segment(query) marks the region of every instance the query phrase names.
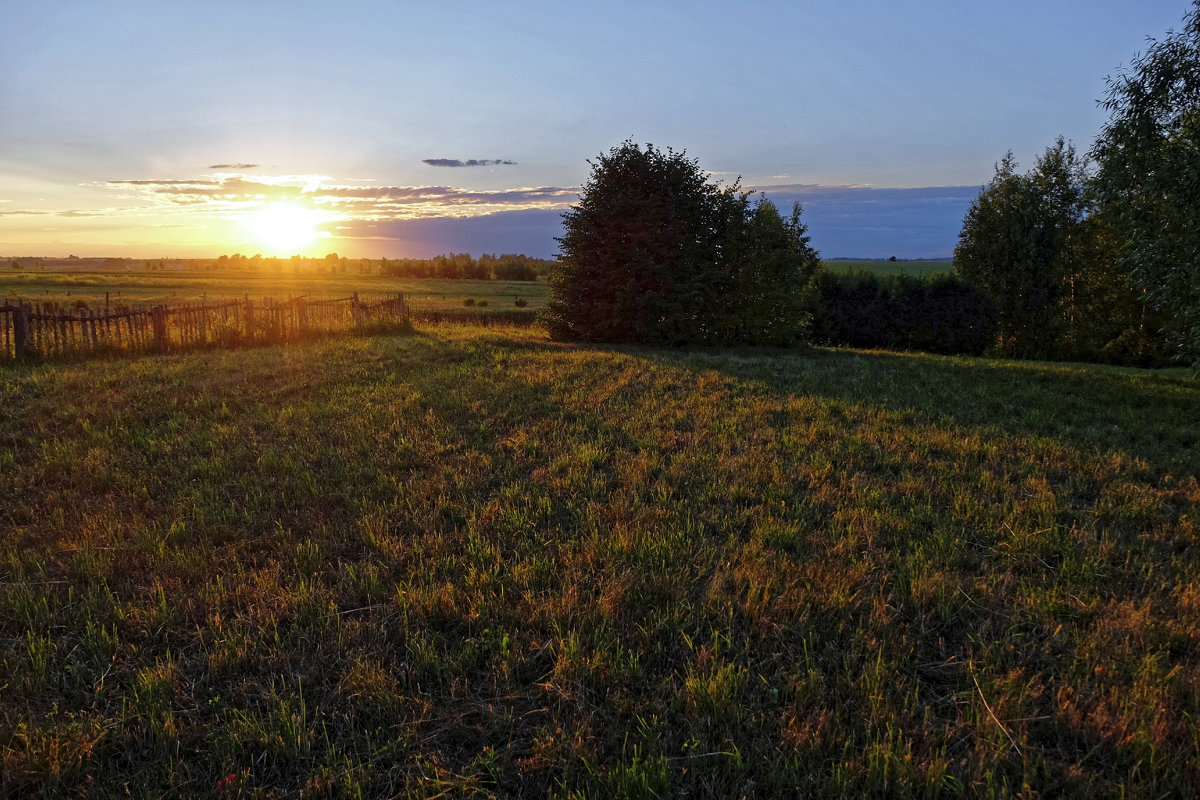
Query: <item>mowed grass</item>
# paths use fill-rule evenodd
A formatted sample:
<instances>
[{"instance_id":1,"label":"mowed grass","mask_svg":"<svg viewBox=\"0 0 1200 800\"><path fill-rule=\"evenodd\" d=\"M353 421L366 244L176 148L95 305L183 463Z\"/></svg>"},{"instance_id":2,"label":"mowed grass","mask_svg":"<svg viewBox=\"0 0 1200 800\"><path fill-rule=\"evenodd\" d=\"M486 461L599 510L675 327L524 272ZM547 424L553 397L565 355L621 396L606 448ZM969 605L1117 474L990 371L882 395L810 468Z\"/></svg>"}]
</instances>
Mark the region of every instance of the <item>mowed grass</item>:
<instances>
[{"instance_id":1,"label":"mowed grass","mask_svg":"<svg viewBox=\"0 0 1200 800\"><path fill-rule=\"evenodd\" d=\"M107 297L110 304L144 305L195 303L248 296L254 301L266 296L281 300L302 295L317 298L346 297L356 292L366 299L405 293L413 310L424 311L463 309L466 298L474 299L476 310L496 311L513 310L518 299L524 300L523 309L536 310L544 304L547 294L545 281L519 281L410 279L348 273L292 273L288 272L179 270L112 272L84 270L74 271L21 270L0 272L0 305L9 300L54 301L65 304L80 301L101 308ZM480 309L480 300L488 304Z\"/></svg>"},{"instance_id":2,"label":"mowed grass","mask_svg":"<svg viewBox=\"0 0 1200 800\"><path fill-rule=\"evenodd\" d=\"M1199 382L1173 373L832 350L715 352L555 345L532 330L431 328L406 337L334 337L287 347L5 368L0 378L0 795L27 797L546 797L1188 797L1200 790Z\"/></svg>"}]
</instances>

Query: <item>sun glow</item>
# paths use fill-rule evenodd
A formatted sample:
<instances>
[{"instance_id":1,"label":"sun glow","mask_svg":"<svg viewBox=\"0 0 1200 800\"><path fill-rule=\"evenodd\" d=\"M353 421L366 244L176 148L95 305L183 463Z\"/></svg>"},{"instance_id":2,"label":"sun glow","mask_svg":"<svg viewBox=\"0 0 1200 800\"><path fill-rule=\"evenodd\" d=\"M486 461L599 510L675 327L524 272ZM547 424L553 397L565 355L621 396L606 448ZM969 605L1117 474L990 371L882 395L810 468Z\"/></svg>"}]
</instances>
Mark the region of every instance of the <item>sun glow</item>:
<instances>
[{"instance_id":1,"label":"sun glow","mask_svg":"<svg viewBox=\"0 0 1200 800\"><path fill-rule=\"evenodd\" d=\"M330 234L320 229L321 224L329 220L330 215L324 212L286 202L273 202L243 218L253 240L274 255L306 254L321 238L327 238Z\"/></svg>"}]
</instances>

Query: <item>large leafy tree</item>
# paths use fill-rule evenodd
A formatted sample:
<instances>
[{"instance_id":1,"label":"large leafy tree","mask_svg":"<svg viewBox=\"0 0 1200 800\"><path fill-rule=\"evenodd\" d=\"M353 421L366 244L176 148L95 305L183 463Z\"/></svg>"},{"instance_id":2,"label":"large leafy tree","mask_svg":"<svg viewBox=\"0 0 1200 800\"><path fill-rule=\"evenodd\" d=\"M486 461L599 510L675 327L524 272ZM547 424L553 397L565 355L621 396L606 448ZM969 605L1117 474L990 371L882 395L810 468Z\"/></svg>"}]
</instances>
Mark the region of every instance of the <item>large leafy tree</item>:
<instances>
[{"instance_id":1,"label":"large leafy tree","mask_svg":"<svg viewBox=\"0 0 1200 800\"><path fill-rule=\"evenodd\" d=\"M674 343L786 343L800 337L807 321L804 304L811 295L806 289L819 263L796 209L787 220L767 201L751 202L750 194L716 184L685 154L626 141L590 163L593 170L577 204L564 214L564 234L559 240L561 255L549 278L550 295L541 318L554 338L618 342Z\"/></svg>"},{"instance_id":2,"label":"large leafy tree","mask_svg":"<svg viewBox=\"0 0 1200 800\"><path fill-rule=\"evenodd\" d=\"M955 269L963 278L984 290L996 304L1000 351L1007 355L1035 358L1053 357L1064 328L1060 309L1073 271L1071 238L1078 235L1086 213L1085 188L1087 179L1084 162L1077 156L1074 147L1060 139L1040 157L1031 172L1019 174L1011 152L997 165L995 175L968 209L955 251Z\"/></svg>"},{"instance_id":3,"label":"large leafy tree","mask_svg":"<svg viewBox=\"0 0 1200 800\"><path fill-rule=\"evenodd\" d=\"M541 318L555 338L622 342L666 340L678 335L688 312L701 306L720 288L712 285L711 265L716 262L722 209L720 192L685 154L626 142L595 159L578 203L564 214L564 235L559 239L561 254L549 277L550 294Z\"/></svg>"},{"instance_id":4,"label":"large leafy tree","mask_svg":"<svg viewBox=\"0 0 1200 800\"><path fill-rule=\"evenodd\" d=\"M1145 290L1152 304L1167 315L1169 332L1183 357L1200 368L1200 137L1200 0L1196 0L1184 19L1182 29L1150 43L1144 55L1110 81L1104 105L1111 115L1092 152L1100 167L1095 183L1097 194L1118 237L1121 261L1136 283Z\"/></svg>"}]
</instances>

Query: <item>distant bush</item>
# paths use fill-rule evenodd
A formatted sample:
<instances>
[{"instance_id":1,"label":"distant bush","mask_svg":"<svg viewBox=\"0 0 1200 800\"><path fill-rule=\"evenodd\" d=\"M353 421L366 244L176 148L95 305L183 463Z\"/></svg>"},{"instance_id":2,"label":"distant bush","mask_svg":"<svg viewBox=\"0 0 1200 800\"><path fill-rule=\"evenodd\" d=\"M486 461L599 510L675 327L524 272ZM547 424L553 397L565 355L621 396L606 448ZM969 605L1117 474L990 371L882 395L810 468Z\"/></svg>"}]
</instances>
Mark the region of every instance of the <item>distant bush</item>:
<instances>
[{"instance_id":1,"label":"distant bush","mask_svg":"<svg viewBox=\"0 0 1200 800\"><path fill-rule=\"evenodd\" d=\"M813 322L813 340L827 344L871 348L914 350L948 354L982 354L995 342L997 317L994 305L983 293L955 276L939 275L923 278L904 276L880 277L870 273L842 274L823 272L816 283L820 297Z\"/></svg>"},{"instance_id":2,"label":"distant bush","mask_svg":"<svg viewBox=\"0 0 1200 800\"><path fill-rule=\"evenodd\" d=\"M463 305L467 307L472 307L476 305L476 299L468 297L463 301Z\"/></svg>"},{"instance_id":3,"label":"distant bush","mask_svg":"<svg viewBox=\"0 0 1200 800\"><path fill-rule=\"evenodd\" d=\"M528 302L523 298L515 298L514 305L519 308L523 308L527 306Z\"/></svg>"}]
</instances>

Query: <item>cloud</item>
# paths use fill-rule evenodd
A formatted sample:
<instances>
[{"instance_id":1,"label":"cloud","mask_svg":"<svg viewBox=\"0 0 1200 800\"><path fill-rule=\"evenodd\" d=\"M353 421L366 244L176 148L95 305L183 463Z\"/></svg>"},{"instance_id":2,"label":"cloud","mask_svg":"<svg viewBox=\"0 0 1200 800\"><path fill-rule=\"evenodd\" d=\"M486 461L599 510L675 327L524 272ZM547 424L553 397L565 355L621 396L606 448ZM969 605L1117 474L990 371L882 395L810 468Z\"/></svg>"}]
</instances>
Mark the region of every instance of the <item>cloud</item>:
<instances>
[{"instance_id":1,"label":"cloud","mask_svg":"<svg viewBox=\"0 0 1200 800\"><path fill-rule=\"evenodd\" d=\"M381 187L373 189L349 188L344 193L385 212L374 216L350 214L333 235L357 241L362 249L392 256L427 257L450 251L478 253L520 252L537 257L552 257L558 249L554 238L563 235L561 211L578 199L578 189L540 188L491 193L473 192L446 187L392 188ZM786 213L793 202L801 202L814 246L826 257L900 258L945 258L951 256L965 212L978 193L978 186L881 189L864 186L787 185L757 187ZM410 203L417 214L399 208Z\"/></svg>"},{"instance_id":2,"label":"cloud","mask_svg":"<svg viewBox=\"0 0 1200 800\"><path fill-rule=\"evenodd\" d=\"M54 216L72 218L80 218L104 216L103 212L71 209L69 210L22 210L0 211L0 216Z\"/></svg>"},{"instance_id":3,"label":"cloud","mask_svg":"<svg viewBox=\"0 0 1200 800\"><path fill-rule=\"evenodd\" d=\"M424 159L423 163L435 167L479 167L509 165L516 165L517 162L509 160L486 160L472 159L464 161L457 159Z\"/></svg>"},{"instance_id":4,"label":"cloud","mask_svg":"<svg viewBox=\"0 0 1200 800\"><path fill-rule=\"evenodd\" d=\"M558 252L555 237L562 235L561 211L534 209L502 212L468 217L446 217L371 221L351 220L332 231L334 236L355 241L361 250L396 257L428 258L449 252L490 253L522 253L533 257L550 258Z\"/></svg>"},{"instance_id":5,"label":"cloud","mask_svg":"<svg viewBox=\"0 0 1200 800\"><path fill-rule=\"evenodd\" d=\"M221 164L211 165L206 169L213 170L220 170L225 169L242 170L255 169L260 166L257 164L239 163L237 164Z\"/></svg>"},{"instance_id":6,"label":"cloud","mask_svg":"<svg viewBox=\"0 0 1200 800\"><path fill-rule=\"evenodd\" d=\"M524 209L564 209L578 200L578 189L559 187L524 187L495 191L480 191L444 186L426 186L422 187L326 187L312 193L313 202L337 208L352 216L368 218L403 218L439 216L460 217Z\"/></svg>"},{"instance_id":7,"label":"cloud","mask_svg":"<svg viewBox=\"0 0 1200 800\"><path fill-rule=\"evenodd\" d=\"M109 216L153 216L198 219L203 215L236 220L270 203L285 202L310 208L328 221L322 226L333 235L355 240L381 255L432 255L448 249L471 249L480 252L524 252L531 255L549 255L555 248L554 236L561 235L561 212L578 201L579 187L520 187L498 190L477 190L445 185L425 186L380 186L339 184L326 176L306 175L263 177L240 174L224 174L212 178L148 180L116 180L97 185L121 194L127 202L127 208L109 211Z\"/></svg>"},{"instance_id":8,"label":"cloud","mask_svg":"<svg viewBox=\"0 0 1200 800\"><path fill-rule=\"evenodd\" d=\"M380 254L431 255L450 250L474 252L518 252L547 257L556 250L555 237L562 234L561 212L578 202L580 188L551 186L480 190L444 185L420 186L348 185L320 175L263 176L227 174L188 180L123 180L100 184L135 201L125 208L105 210L105 216L177 215L176 219L202 213L231 219L272 202L292 202L325 212L332 235L354 240ZM855 185L835 186L789 183L746 187L764 193L786 214L794 202L801 202L813 244L825 257L900 258L943 258L951 256L966 211L979 192L979 186L922 187L894 189ZM0 214L17 215L16 209Z\"/></svg>"},{"instance_id":9,"label":"cloud","mask_svg":"<svg viewBox=\"0 0 1200 800\"><path fill-rule=\"evenodd\" d=\"M229 175L214 179L178 180L123 180L107 182L107 187L124 190L140 200L162 206L209 206L215 211L238 206L283 201L300 202L349 216L366 219L408 218L441 216L460 217L523 209L564 209L578 199L578 189L565 187L522 187L493 191L472 190L449 186L351 186L331 184L316 176L289 176L285 178L261 178L243 175Z\"/></svg>"}]
</instances>

